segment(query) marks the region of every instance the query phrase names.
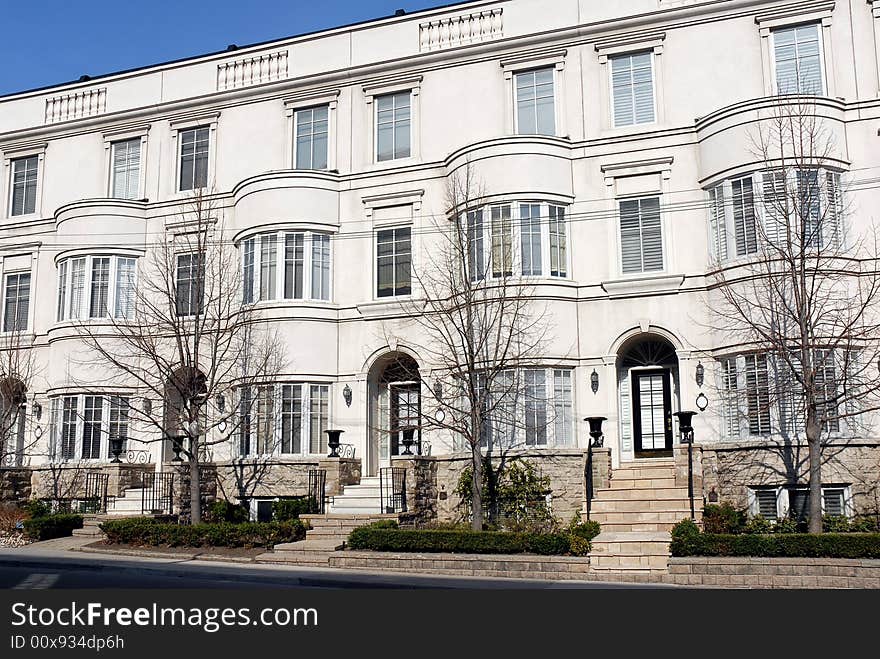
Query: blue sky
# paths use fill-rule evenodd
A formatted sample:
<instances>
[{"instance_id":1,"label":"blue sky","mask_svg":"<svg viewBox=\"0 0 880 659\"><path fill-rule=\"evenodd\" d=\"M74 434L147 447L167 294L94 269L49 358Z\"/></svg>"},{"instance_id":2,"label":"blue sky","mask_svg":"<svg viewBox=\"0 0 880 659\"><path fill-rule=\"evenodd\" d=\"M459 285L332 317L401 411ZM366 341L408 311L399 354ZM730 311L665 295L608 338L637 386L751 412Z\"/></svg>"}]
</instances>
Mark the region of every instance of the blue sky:
<instances>
[{"instance_id":1,"label":"blue sky","mask_svg":"<svg viewBox=\"0 0 880 659\"><path fill-rule=\"evenodd\" d=\"M452 0L218 0L32 0L26 1L0 0L0 62L0 95L74 80L85 74L93 76L221 50L230 44L244 45L391 15L398 9L412 11L451 3Z\"/></svg>"}]
</instances>

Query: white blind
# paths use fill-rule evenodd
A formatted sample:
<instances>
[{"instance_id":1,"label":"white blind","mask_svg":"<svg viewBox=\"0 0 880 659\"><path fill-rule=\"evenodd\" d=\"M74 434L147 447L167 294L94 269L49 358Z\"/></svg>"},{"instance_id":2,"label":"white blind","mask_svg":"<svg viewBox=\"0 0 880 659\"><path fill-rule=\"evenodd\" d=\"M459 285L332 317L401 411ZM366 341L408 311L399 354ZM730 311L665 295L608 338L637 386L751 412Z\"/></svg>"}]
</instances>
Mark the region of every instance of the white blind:
<instances>
[{"instance_id":1,"label":"white blind","mask_svg":"<svg viewBox=\"0 0 880 659\"><path fill-rule=\"evenodd\" d=\"M819 40L819 27L817 23L809 24L773 30L777 88L780 94L806 94L823 95L822 70Z\"/></svg>"},{"instance_id":2,"label":"white blind","mask_svg":"<svg viewBox=\"0 0 880 659\"><path fill-rule=\"evenodd\" d=\"M762 196L764 216L764 230L767 241L771 247L780 246L787 238L786 226L787 222L786 216L790 212L785 170L780 169L763 171L762 180Z\"/></svg>"},{"instance_id":3,"label":"white blind","mask_svg":"<svg viewBox=\"0 0 880 659\"><path fill-rule=\"evenodd\" d=\"M133 258L119 258L117 261L115 303L115 317L123 319L132 319L134 316L134 304L136 260Z\"/></svg>"},{"instance_id":4,"label":"white blind","mask_svg":"<svg viewBox=\"0 0 880 659\"><path fill-rule=\"evenodd\" d=\"M757 252L757 238L753 186L751 176L732 181L732 187L733 217L737 257Z\"/></svg>"},{"instance_id":5,"label":"white blind","mask_svg":"<svg viewBox=\"0 0 880 659\"><path fill-rule=\"evenodd\" d=\"M827 246L833 249L839 248L842 242L841 229L843 210L843 202L841 190L841 177L840 173L827 171L826 174L826 202L828 205L824 217L824 232Z\"/></svg>"},{"instance_id":6,"label":"white blind","mask_svg":"<svg viewBox=\"0 0 880 659\"><path fill-rule=\"evenodd\" d=\"M131 199L139 198L140 163L141 157L141 138L135 138L113 143L113 171L112 194L114 198Z\"/></svg>"},{"instance_id":7,"label":"white blind","mask_svg":"<svg viewBox=\"0 0 880 659\"><path fill-rule=\"evenodd\" d=\"M662 233L659 197L651 197L631 200L620 201L620 223L622 270L623 274L643 272L658 271L663 269Z\"/></svg>"},{"instance_id":8,"label":"white blind","mask_svg":"<svg viewBox=\"0 0 880 659\"><path fill-rule=\"evenodd\" d=\"M709 196L710 228L712 244L712 255L716 261L721 261L727 259L728 251L723 189L723 185L720 184L708 190Z\"/></svg>"},{"instance_id":9,"label":"white blind","mask_svg":"<svg viewBox=\"0 0 880 659\"><path fill-rule=\"evenodd\" d=\"M653 122L655 118L654 111L654 101L652 51L622 55L611 58L611 70L614 126L622 126Z\"/></svg>"},{"instance_id":10,"label":"white blind","mask_svg":"<svg viewBox=\"0 0 880 659\"><path fill-rule=\"evenodd\" d=\"M736 357L721 359L721 382L723 425L723 435L727 438L740 438L740 407L737 364Z\"/></svg>"}]
</instances>

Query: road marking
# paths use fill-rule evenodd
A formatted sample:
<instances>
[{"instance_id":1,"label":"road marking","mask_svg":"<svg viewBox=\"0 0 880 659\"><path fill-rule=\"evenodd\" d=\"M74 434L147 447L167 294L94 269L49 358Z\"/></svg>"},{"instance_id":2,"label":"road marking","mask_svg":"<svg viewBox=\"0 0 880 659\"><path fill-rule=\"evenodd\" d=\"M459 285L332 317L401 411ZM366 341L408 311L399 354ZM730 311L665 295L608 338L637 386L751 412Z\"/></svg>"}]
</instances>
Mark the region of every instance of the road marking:
<instances>
[{"instance_id":1,"label":"road marking","mask_svg":"<svg viewBox=\"0 0 880 659\"><path fill-rule=\"evenodd\" d=\"M28 576L12 589L50 589L58 580L61 574L55 573L49 574L41 573L36 573Z\"/></svg>"}]
</instances>

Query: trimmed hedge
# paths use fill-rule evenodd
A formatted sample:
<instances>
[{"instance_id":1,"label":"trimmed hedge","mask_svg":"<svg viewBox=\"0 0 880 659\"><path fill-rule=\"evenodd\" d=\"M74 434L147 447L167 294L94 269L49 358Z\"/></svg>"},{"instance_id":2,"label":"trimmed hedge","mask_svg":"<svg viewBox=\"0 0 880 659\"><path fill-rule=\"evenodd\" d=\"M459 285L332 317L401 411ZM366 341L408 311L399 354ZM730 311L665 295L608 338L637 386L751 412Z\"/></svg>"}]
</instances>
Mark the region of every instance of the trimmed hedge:
<instances>
[{"instance_id":1,"label":"trimmed hedge","mask_svg":"<svg viewBox=\"0 0 880 659\"><path fill-rule=\"evenodd\" d=\"M272 515L274 521L282 522L297 519L303 514L307 514L318 509L317 503L314 497L303 497L305 498L284 499L273 502L272 507Z\"/></svg>"},{"instance_id":2,"label":"trimmed hedge","mask_svg":"<svg viewBox=\"0 0 880 659\"><path fill-rule=\"evenodd\" d=\"M71 536L74 529L83 528L83 516L75 514L57 514L31 518L23 521L24 534L32 540L40 541L63 537Z\"/></svg>"},{"instance_id":3,"label":"trimmed hedge","mask_svg":"<svg viewBox=\"0 0 880 659\"><path fill-rule=\"evenodd\" d=\"M128 519L106 521L99 526L106 535L109 544L125 543L138 546L196 547L271 548L277 544L302 540L305 536L306 526L300 521L256 523L250 522L235 524L227 522L186 525L159 522L150 518L134 518Z\"/></svg>"},{"instance_id":4,"label":"trimmed hedge","mask_svg":"<svg viewBox=\"0 0 880 659\"><path fill-rule=\"evenodd\" d=\"M880 534L876 533L770 534L721 534L703 533L689 520L684 520L673 529L670 547L671 554L676 557L699 556L803 557L832 558L880 558Z\"/></svg>"},{"instance_id":5,"label":"trimmed hedge","mask_svg":"<svg viewBox=\"0 0 880 659\"><path fill-rule=\"evenodd\" d=\"M481 531L423 529L399 529L364 526L350 532L348 544L351 549L397 552L504 554L564 555L572 553L571 537L567 534L557 533L548 534ZM583 543L576 543L579 555L583 550ZM585 550L589 552L589 542Z\"/></svg>"}]
</instances>

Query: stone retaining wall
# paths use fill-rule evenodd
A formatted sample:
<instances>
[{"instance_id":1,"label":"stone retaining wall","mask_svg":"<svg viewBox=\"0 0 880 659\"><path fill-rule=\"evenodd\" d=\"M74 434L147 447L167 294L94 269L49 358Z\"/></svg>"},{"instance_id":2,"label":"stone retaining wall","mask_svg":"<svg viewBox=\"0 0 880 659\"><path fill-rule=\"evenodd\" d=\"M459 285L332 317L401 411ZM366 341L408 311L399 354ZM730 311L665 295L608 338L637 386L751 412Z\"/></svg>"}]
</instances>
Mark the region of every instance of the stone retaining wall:
<instances>
[{"instance_id":1,"label":"stone retaining wall","mask_svg":"<svg viewBox=\"0 0 880 659\"><path fill-rule=\"evenodd\" d=\"M858 559L739 557L690 557L686 558L671 558L669 562L669 578L665 581L681 585L710 586L732 588L880 588L880 560Z\"/></svg>"},{"instance_id":2,"label":"stone retaining wall","mask_svg":"<svg viewBox=\"0 0 880 659\"><path fill-rule=\"evenodd\" d=\"M31 497L32 488L31 477L31 470L28 468L2 468L0 471L0 502L6 502L21 506L25 504Z\"/></svg>"}]
</instances>

